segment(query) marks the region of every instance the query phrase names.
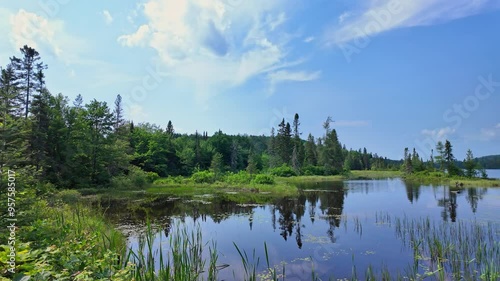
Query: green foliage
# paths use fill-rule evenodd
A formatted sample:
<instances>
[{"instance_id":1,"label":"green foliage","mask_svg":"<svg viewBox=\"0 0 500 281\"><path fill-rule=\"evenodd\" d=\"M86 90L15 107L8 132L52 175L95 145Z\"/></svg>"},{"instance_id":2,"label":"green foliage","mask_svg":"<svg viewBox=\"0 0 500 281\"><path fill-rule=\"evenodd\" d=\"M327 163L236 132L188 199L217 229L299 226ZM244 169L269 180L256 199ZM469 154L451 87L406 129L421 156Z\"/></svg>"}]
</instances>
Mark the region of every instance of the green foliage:
<instances>
[{"instance_id":1,"label":"green foliage","mask_svg":"<svg viewBox=\"0 0 500 281\"><path fill-rule=\"evenodd\" d=\"M475 161L472 151L469 149L467 152L466 157L463 163L465 170L465 176L469 178L472 178L477 176L478 171L476 170L477 164Z\"/></svg>"},{"instance_id":2,"label":"green foliage","mask_svg":"<svg viewBox=\"0 0 500 281\"><path fill-rule=\"evenodd\" d=\"M254 177L253 175L245 171L240 171L237 173L227 173L223 180L227 183L230 184L249 184L252 180Z\"/></svg>"},{"instance_id":3,"label":"green foliage","mask_svg":"<svg viewBox=\"0 0 500 281\"><path fill-rule=\"evenodd\" d=\"M275 184L274 177L270 175L264 174L257 174L253 180L253 182L256 184L260 184L271 185Z\"/></svg>"},{"instance_id":4,"label":"green foliage","mask_svg":"<svg viewBox=\"0 0 500 281\"><path fill-rule=\"evenodd\" d=\"M62 190L57 193L57 198L59 198L63 203L70 204L75 204L81 201L81 193L76 190Z\"/></svg>"},{"instance_id":5,"label":"green foliage","mask_svg":"<svg viewBox=\"0 0 500 281\"><path fill-rule=\"evenodd\" d=\"M195 183L214 183L216 179L215 175L213 172L204 170L206 171L199 171L192 174L191 178Z\"/></svg>"},{"instance_id":6,"label":"green foliage","mask_svg":"<svg viewBox=\"0 0 500 281\"><path fill-rule=\"evenodd\" d=\"M187 184L192 182L190 178L186 178L181 176L170 176L168 177L155 180L153 184L155 185L159 185L180 184Z\"/></svg>"},{"instance_id":7,"label":"green foliage","mask_svg":"<svg viewBox=\"0 0 500 281\"><path fill-rule=\"evenodd\" d=\"M145 172L139 168L134 166L130 166L129 169L128 174L126 175L117 176L112 178L110 184L112 188L117 189L143 189L160 177L156 173L152 172Z\"/></svg>"},{"instance_id":8,"label":"green foliage","mask_svg":"<svg viewBox=\"0 0 500 281\"><path fill-rule=\"evenodd\" d=\"M322 166L314 166L308 165L310 166L307 166L302 169L303 173L303 175L310 176L314 175L321 176L325 175L325 168Z\"/></svg>"},{"instance_id":9,"label":"green foliage","mask_svg":"<svg viewBox=\"0 0 500 281\"><path fill-rule=\"evenodd\" d=\"M97 214L89 207L81 204L79 193L73 190L64 190L54 196L61 199L58 204L50 205L45 199L49 194L36 196L34 192L23 192L19 199L19 203L24 202L22 206L24 211L18 214L19 225L16 261L16 274L5 272L8 249L8 245L0 245L0 274L12 280L20 280L24 276L30 280L131 280L131 273L134 267L121 263L126 249L125 240L121 233L113 228L103 217Z\"/></svg>"},{"instance_id":10,"label":"green foliage","mask_svg":"<svg viewBox=\"0 0 500 281\"><path fill-rule=\"evenodd\" d=\"M159 179L160 177L157 173L153 172L145 172L146 177L148 182L151 183L152 183Z\"/></svg>"},{"instance_id":11,"label":"green foliage","mask_svg":"<svg viewBox=\"0 0 500 281\"><path fill-rule=\"evenodd\" d=\"M282 165L282 166L271 169L269 171L270 174L280 177L288 177L297 176L297 174L293 169L293 168L285 164Z\"/></svg>"}]
</instances>

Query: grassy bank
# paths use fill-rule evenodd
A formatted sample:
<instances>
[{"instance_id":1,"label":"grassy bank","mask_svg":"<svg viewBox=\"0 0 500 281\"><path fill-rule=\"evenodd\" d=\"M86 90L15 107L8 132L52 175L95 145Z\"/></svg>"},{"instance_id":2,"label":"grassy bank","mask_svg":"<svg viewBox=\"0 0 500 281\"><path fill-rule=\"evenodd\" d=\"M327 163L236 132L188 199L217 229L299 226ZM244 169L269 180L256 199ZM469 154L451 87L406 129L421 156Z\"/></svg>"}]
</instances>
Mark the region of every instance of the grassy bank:
<instances>
[{"instance_id":1,"label":"grassy bank","mask_svg":"<svg viewBox=\"0 0 500 281\"><path fill-rule=\"evenodd\" d=\"M450 177L443 173L439 172L423 172L403 176L405 180L408 181L421 184L436 184L463 187L500 187L500 180L492 179L470 178L455 176Z\"/></svg>"},{"instance_id":2,"label":"grassy bank","mask_svg":"<svg viewBox=\"0 0 500 281\"><path fill-rule=\"evenodd\" d=\"M174 195L194 195L210 193L230 192L249 193L261 193L272 195L288 196L299 194L295 183L326 181L339 181L350 180L391 178L402 177L399 171L370 171L353 171L347 176L343 175L327 176L305 176L277 177L269 175L249 175L244 173L232 174L227 175L215 180L209 177L198 180L191 178L176 177L157 180L147 191L151 193L166 193ZM270 180L263 184L258 183L254 180L260 176L264 176Z\"/></svg>"},{"instance_id":3,"label":"grassy bank","mask_svg":"<svg viewBox=\"0 0 500 281\"><path fill-rule=\"evenodd\" d=\"M17 200L18 208L15 248L15 270L10 269L13 264L9 264L11 252L10 245L0 245L0 256L1 280L29 280L22 277L28 276L33 280L128 280L133 268L124 266L123 259L126 249L126 241L122 234L110 225L100 213L80 203L80 195L75 191L66 191L56 194L50 194L41 198L30 191L19 192ZM6 230L2 226L2 231ZM1 233L3 238L5 233Z\"/></svg>"}]
</instances>

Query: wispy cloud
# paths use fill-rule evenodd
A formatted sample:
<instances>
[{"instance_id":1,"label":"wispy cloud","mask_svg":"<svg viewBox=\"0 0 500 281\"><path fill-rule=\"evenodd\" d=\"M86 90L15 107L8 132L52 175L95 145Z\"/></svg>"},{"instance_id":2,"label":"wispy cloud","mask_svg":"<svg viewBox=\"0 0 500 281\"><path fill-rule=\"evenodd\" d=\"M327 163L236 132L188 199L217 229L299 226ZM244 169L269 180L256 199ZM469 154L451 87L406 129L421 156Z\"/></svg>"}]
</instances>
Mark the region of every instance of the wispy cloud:
<instances>
[{"instance_id":1,"label":"wispy cloud","mask_svg":"<svg viewBox=\"0 0 500 281\"><path fill-rule=\"evenodd\" d=\"M102 12L102 16L103 16L105 21L108 25L112 23L114 19L108 10L103 10Z\"/></svg>"},{"instance_id":2,"label":"wispy cloud","mask_svg":"<svg viewBox=\"0 0 500 281\"><path fill-rule=\"evenodd\" d=\"M489 128L482 128L480 132L479 139L480 140L484 141L488 141L493 140L500 139L500 123L497 124Z\"/></svg>"},{"instance_id":3,"label":"wispy cloud","mask_svg":"<svg viewBox=\"0 0 500 281\"><path fill-rule=\"evenodd\" d=\"M448 136L450 136L456 132L456 129L449 127L445 127L443 128L439 128L431 130L429 129L425 129L421 131L422 135L423 135L430 138L435 142L442 141L444 141L450 137Z\"/></svg>"},{"instance_id":4,"label":"wispy cloud","mask_svg":"<svg viewBox=\"0 0 500 281\"><path fill-rule=\"evenodd\" d=\"M265 75L269 72L289 68L289 61L299 61L290 55L292 36L288 36L285 27L287 19L284 0L270 1L261 0L251 1L242 1L237 5L229 5L230 1L220 0L197 1L193 0L149 0L140 7L147 21L133 32L119 37L118 42L124 46L131 47L143 46L153 48L176 79L186 79L195 89L198 96L205 98L233 87L239 86L259 75Z\"/></svg>"},{"instance_id":5,"label":"wispy cloud","mask_svg":"<svg viewBox=\"0 0 500 281\"><path fill-rule=\"evenodd\" d=\"M281 70L277 71L268 73L267 77L270 82L270 89L269 94L273 94L275 90L276 84L287 82L287 81L302 82L310 81L319 79L321 75L321 71L312 72L300 71L296 71Z\"/></svg>"},{"instance_id":6,"label":"wispy cloud","mask_svg":"<svg viewBox=\"0 0 500 281\"><path fill-rule=\"evenodd\" d=\"M315 40L315 37L311 36L308 37L303 40L304 41L302 42L309 43Z\"/></svg>"},{"instance_id":7,"label":"wispy cloud","mask_svg":"<svg viewBox=\"0 0 500 281\"><path fill-rule=\"evenodd\" d=\"M351 16L351 13L349 12L345 12L341 14L338 19L338 23L341 24L350 16Z\"/></svg>"},{"instance_id":8,"label":"wispy cloud","mask_svg":"<svg viewBox=\"0 0 500 281\"><path fill-rule=\"evenodd\" d=\"M368 5L359 10L345 12L339 18L338 24L329 27L325 33L324 39L327 44L342 44L363 37L375 36L380 33L399 28L430 25L447 22L453 20L477 14L489 9L498 8L498 1L492 0L456 0L452 1L430 0L413 1L407 0L379 0L377 1L370 1Z\"/></svg>"}]
</instances>

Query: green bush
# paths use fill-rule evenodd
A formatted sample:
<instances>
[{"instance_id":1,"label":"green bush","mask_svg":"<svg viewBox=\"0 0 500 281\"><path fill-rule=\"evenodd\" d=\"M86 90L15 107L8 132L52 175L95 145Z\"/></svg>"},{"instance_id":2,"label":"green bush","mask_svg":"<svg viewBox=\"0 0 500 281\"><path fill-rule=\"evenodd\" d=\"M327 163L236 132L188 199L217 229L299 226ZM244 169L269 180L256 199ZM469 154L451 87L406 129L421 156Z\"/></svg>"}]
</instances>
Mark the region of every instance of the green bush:
<instances>
[{"instance_id":1,"label":"green bush","mask_svg":"<svg viewBox=\"0 0 500 281\"><path fill-rule=\"evenodd\" d=\"M110 185L112 189L132 189L134 185L133 185L131 180L129 176L126 176L125 175L121 176L113 177L110 181ZM88 189L83 189L86 190Z\"/></svg>"},{"instance_id":2,"label":"green bush","mask_svg":"<svg viewBox=\"0 0 500 281\"><path fill-rule=\"evenodd\" d=\"M62 191L58 192L56 197L66 204L68 204L72 205L78 203L81 199L81 194L76 190L60 190Z\"/></svg>"},{"instance_id":3,"label":"green bush","mask_svg":"<svg viewBox=\"0 0 500 281\"><path fill-rule=\"evenodd\" d=\"M274 178L273 176L265 174L259 174L257 175L256 175L254 180L252 181L256 184L262 184L271 185L275 183Z\"/></svg>"},{"instance_id":4,"label":"green bush","mask_svg":"<svg viewBox=\"0 0 500 281\"><path fill-rule=\"evenodd\" d=\"M192 180L196 183L211 183L215 182L215 175L213 172L207 171L197 171L199 172L195 172L191 177Z\"/></svg>"},{"instance_id":5,"label":"green bush","mask_svg":"<svg viewBox=\"0 0 500 281\"><path fill-rule=\"evenodd\" d=\"M290 167L288 165L284 164L282 166L274 168L269 171L270 173L271 174L280 177L288 177L297 176L296 172Z\"/></svg>"},{"instance_id":6,"label":"green bush","mask_svg":"<svg viewBox=\"0 0 500 281\"><path fill-rule=\"evenodd\" d=\"M223 178L224 182L231 184L248 184L252 181L253 177L252 175L247 172L242 170L237 173L229 173Z\"/></svg>"},{"instance_id":7,"label":"green bush","mask_svg":"<svg viewBox=\"0 0 500 281\"><path fill-rule=\"evenodd\" d=\"M325 171L324 167L320 166L307 166L302 169L304 175L310 176L314 175L321 176L325 175Z\"/></svg>"},{"instance_id":8,"label":"green bush","mask_svg":"<svg viewBox=\"0 0 500 281\"><path fill-rule=\"evenodd\" d=\"M160 185L179 184L185 184L189 182L190 180L190 179L182 177L183 176L168 176L170 177L158 179L154 181L154 185Z\"/></svg>"},{"instance_id":9,"label":"green bush","mask_svg":"<svg viewBox=\"0 0 500 281\"><path fill-rule=\"evenodd\" d=\"M160 177L157 173L153 172L146 172L146 177L149 183L152 183L159 179Z\"/></svg>"},{"instance_id":10,"label":"green bush","mask_svg":"<svg viewBox=\"0 0 500 281\"><path fill-rule=\"evenodd\" d=\"M146 187L156 179L160 177L156 173L152 172L146 172L139 168L135 166L131 166L127 175L118 176L111 179L110 184L113 189L142 189Z\"/></svg>"}]
</instances>

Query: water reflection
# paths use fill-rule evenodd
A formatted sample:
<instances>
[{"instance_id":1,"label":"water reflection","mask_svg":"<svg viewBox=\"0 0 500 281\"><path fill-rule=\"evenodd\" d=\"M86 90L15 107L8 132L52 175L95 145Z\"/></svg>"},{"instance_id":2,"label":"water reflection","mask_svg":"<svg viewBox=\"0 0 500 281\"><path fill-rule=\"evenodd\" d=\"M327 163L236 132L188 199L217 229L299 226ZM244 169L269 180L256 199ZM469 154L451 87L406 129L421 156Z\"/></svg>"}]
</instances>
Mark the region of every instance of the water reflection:
<instances>
[{"instance_id":1,"label":"water reflection","mask_svg":"<svg viewBox=\"0 0 500 281\"><path fill-rule=\"evenodd\" d=\"M184 198L177 198L149 195L144 198L130 202L122 201L104 201L110 217L115 219L118 224L140 227L148 214L152 220L162 223L164 235L168 238L174 220L185 221L187 217L196 222L207 222L208 217L216 224L237 217L244 217L248 222L248 231L254 231L254 224L258 219L255 214L259 209L270 213L268 219L273 230L281 236L284 241L295 240L298 249L303 249L304 228L307 223L312 227L318 220L326 222L327 227L324 232L332 244L338 242L334 231L340 227L346 202L351 202L351 208L360 211L378 211L381 207L370 207L370 204L387 207L387 213L397 214L388 207L406 212L407 206L418 204L424 194L433 195L439 214L443 221L457 222L459 202L469 204L473 214L477 213L479 202L487 195L488 188L460 188L445 186L426 186L400 181L393 182L383 181L354 181L343 183L305 183L300 185L301 191L299 195L295 197L269 198L261 199L264 203L258 203L258 197L254 202L242 204L241 195L220 193L216 196L206 195ZM401 193L406 194L406 203L398 198ZM392 204L385 204L376 198L382 194L384 201ZM347 201L348 194L354 197Z\"/></svg>"},{"instance_id":2,"label":"water reflection","mask_svg":"<svg viewBox=\"0 0 500 281\"><path fill-rule=\"evenodd\" d=\"M417 202L420 195L420 184L412 183L403 183L405 186L408 199L412 205L415 202L413 201Z\"/></svg>"}]
</instances>

